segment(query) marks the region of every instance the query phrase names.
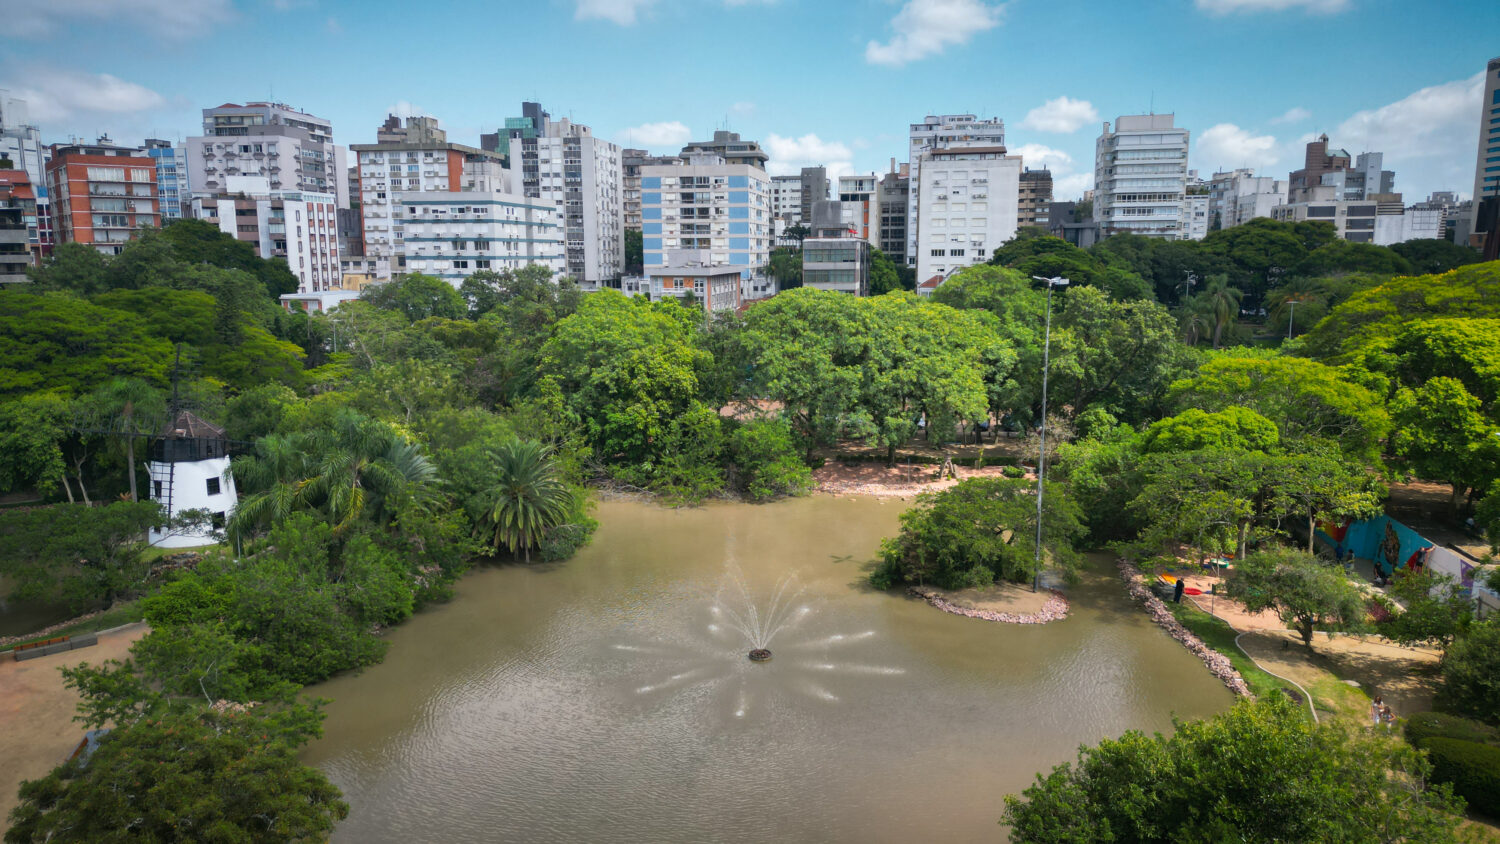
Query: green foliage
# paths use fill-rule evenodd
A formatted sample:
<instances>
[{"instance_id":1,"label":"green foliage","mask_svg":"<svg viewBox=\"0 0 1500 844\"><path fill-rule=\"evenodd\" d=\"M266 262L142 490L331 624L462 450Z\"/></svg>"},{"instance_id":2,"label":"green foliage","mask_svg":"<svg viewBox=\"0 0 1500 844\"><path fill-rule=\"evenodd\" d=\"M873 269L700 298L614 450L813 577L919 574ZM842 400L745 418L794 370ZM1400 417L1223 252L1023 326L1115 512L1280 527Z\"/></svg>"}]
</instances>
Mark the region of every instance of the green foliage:
<instances>
[{"instance_id":1,"label":"green foliage","mask_svg":"<svg viewBox=\"0 0 1500 844\"><path fill-rule=\"evenodd\" d=\"M1237 406L1230 406L1218 412L1210 413L1194 408L1152 424L1146 431L1143 447L1145 453L1161 453L1212 449L1267 452L1275 449L1279 442L1279 433L1274 423L1252 410Z\"/></svg>"},{"instance_id":2,"label":"green foliage","mask_svg":"<svg viewBox=\"0 0 1500 844\"><path fill-rule=\"evenodd\" d=\"M1394 428L1390 440L1390 449L1421 477L1444 481L1452 485L1455 508L1469 489L1485 489L1500 478L1500 427L1481 414L1481 401L1466 390L1462 382L1449 377L1434 377L1416 389L1401 389L1390 404Z\"/></svg>"},{"instance_id":3,"label":"green foliage","mask_svg":"<svg viewBox=\"0 0 1500 844\"><path fill-rule=\"evenodd\" d=\"M1111 301L1096 289L1069 290L1053 324L1050 401L1074 415L1098 405L1110 408L1126 421L1153 416L1163 403L1168 384L1187 373L1191 358L1175 341L1176 324L1167 309L1152 301ZM1041 343L1019 370L1028 374L1040 371Z\"/></svg>"},{"instance_id":4,"label":"green foliage","mask_svg":"<svg viewBox=\"0 0 1500 844\"><path fill-rule=\"evenodd\" d=\"M1404 325L1389 348L1389 356L1366 358L1365 365L1394 376L1400 384L1416 388L1438 377L1455 379L1493 413L1500 395L1500 319L1462 318L1418 319Z\"/></svg>"},{"instance_id":5,"label":"green foliage","mask_svg":"<svg viewBox=\"0 0 1500 844\"><path fill-rule=\"evenodd\" d=\"M64 668L70 686L84 694L80 707L93 727L112 721L113 727L87 759L69 761L44 778L24 782L4 840L15 843L117 841L125 834L143 841L283 841L324 839L349 811L338 790L322 772L298 762L298 749L321 734L322 713L316 705L267 705L241 712L223 712L168 699L148 690L130 675L129 666ZM119 714L117 718L92 717L103 708Z\"/></svg>"},{"instance_id":6,"label":"green foliage","mask_svg":"<svg viewBox=\"0 0 1500 844\"><path fill-rule=\"evenodd\" d=\"M643 232L632 229L625 229L623 238L624 268L627 273L638 273L642 271L644 266L643 251Z\"/></svg>"},{"instance_id":7,"label":"green foliage","mask_svg":"<svg viewBox=\"0 0 1500 844\"><path fill-rule=\"evenodd\" d=\"M1027 481L974 477L943 491L924 493L918 497L918 506L902 513L900 534L883 542L881 552L882 565L871 582L888 587L893 582L929 583L949 590L991 585L996 579L1017 582L1030 581L1037 571L1035 556L1036 513L1035 486ZM1048 483L1043 510L1045 554L1053 566L1071 574L1079 560L1073 546L1084 534L1077 506L1067 497L1065 487Z\"/></svg>"},{"instance_id":8,"label":"green foliage","mask_svg":"<svg viewBox=\"0 0 1500 844\"><path fill-rule=\"evenodd\" d=\"M1412 571L1404 568L1397 571L1390 593L1405 608L1379 624L1381 634L1403 645L1433 645L1446 653L1454 638L1466 630L1473 616L1472 601L1451 576L1425 571Z\"/></svg>"},{"instance_id":9,"label":"green foliage","mask_svg":"<svg viewBox=\"0 0 1500 844\"><path fill-rule=\"evenodd\" d=\"M1440 737L1493 745L1500 744L1500 730L1477 721L1439 712L1422 712L1409 715L1405 720L1404 732L1410 742L1420 748L1427 739Z\"/></svg>"},{"instance_id":10,"label":"green foliage","mask_svg":"<svg viewBox=\"0 0 1500 844\"><path fill-rule=\"evenodd\" d=\"M1440 708L1445 711L1479 719L1492 724L1500 723L1500 621L1491 619L1471 625L1466 635L1453 642L1444 661L1442 681L1436 700Z\"/></svg>"},{"instance_id":11,"label":"green foliage","mask_svg":"<svg viewBox=\"0 0 1500 844\"><path fill-rule=\"evenodd\" d=\"M1388 348L1401 333L1404 324L1417 320L1443 317L1489 319L1500 318L1500 299L1494 292L1500 284L1500 261L1463 266L1440 275L1401 277L1355 292L1304 338L1306 354L1338 364L1362 361Z\"/></svg>"},{"instance_id":12,"label":"green foliage","mask_svg":"<svg viewBox=\"0 0 1500 844\"><path fill-rule=\"evenodd\" d=\"M1412 265L1412 272L1424 274L1437 274L1447 272L1458 267L1478 262L1480 258L1478 251L1467 246L1459 245L1445 239L1417 239L1394 244L1389 248Z\"/></svg>"},{"instance_id":13,"label":"green foliage","mask_svg":"<svg viewBox=\"0 0 1500 844\"><path fill-rule=\"evenodd\" d=\"M1361 272L1383 275L1406 275L1413 272L1413 265L1398 252L1390 248L1367 243L1356 243L1344 240L1335 240L1311 251L1291 269L1294 275L1304 277L1323 277L1342 273Z\"/></svg>"},{"instance_id":14,"label":"green foliage","mask_svg":"<svg viewBox=\"0 0 1500 844\"><path fill-rule=\"evenodd\" d=\"M503 546L513 554L521 550L529 563L531 547L540 545L548 533L563 526L571 510L572 496L550 459L546 448L533 441L512 439L489 453L494 483L485 494L484 526L493 534L493 547L497 550Z\"/></svg>"},{"instance_id":15,"label":"green foliage","mask_svg":"<svg viewBox=\"0 0 1500 844\"><path fill-rule=\"evenodd\" d=\"M28 394L7 402L0 402L0 495L34 488L48 494L66 482L66 467L61 444L67 436L72 414L68 403L54 392Z\"/></svg>"},{"instance_id":16,"label":"green foliage","mask_svg":"<svg viewBox=\"0 0 1500 844\"><path fill-rule=\"evenodd\" d=\"M442 279L418 273L410 273L387 282L370 286L361 292L361 299L381 309L399 312L412 322L432 317L455 319L463 318L468 311L464 298L454 287Z\"/></svg>"},{"instance_id":17,"label":"green foliage","mask_svg":"<svg viewBox=\"0 0 1500 844\"><path fill-rule=\"evenodd\" d=\"M802 257L800 248L784 247L778 247L772 250L767 267L767 273L777 280L780 290L785 291L802 287Z\"/></svg>"},{"instance_id":18,"label":"green foliage","mask_svg":"<svg viewBox=\"0 0 1500 844\"><path fill-rule=\"evenodd\" d=\"M715 408L694 401L684 412L671 422L657 461L638 470L634 467L620 469L617 473L620 477L642 483L674 505L699 503L723 490L725 479L722 464L726 441L721 418Z\"/></svg>"},{"instance_id":19,"label":"green foliage","mask_svg":"<svg viewBox=\"0 0 1500 844\"><path fill-rule=\"evenodd\" d=\"M117 502L98 507L74 504L28 509L0 509L0 572L14 584L12 595L18 598L65 601L78 610L108 602L141 587L149 566L142 558L147 529L159 525L163 518L159 505L149 502Z\"/></svg>"},{"instance_id":20,"label":"green foliage","mask_svg":"<svg viewBox=\"0 0 1500 844\"><path fill-rule=\"evenodd\" d=\"M870 262L869 295L875 296L898 290L911 290L914 288L905 283L897 263L880 250L872 248Z\"/></svg>"},{"instance_id":21,"label":"green foliage","mask_svg":"<svg viewBox=\"0 0 1500 844\"><path fill-rule=\"evenodd\" d=\"M1005 819L1014 842L1301 841L1338 842L1445 842L1453 839L1463 805L1445 786L1428 787L1431 766L1413 748L1390 736L1331 723L1316 725L1306 721L1292 704L1277 697L1256 703L1241 701L1228 712L1200 722L1177 721L1171 738L1135 732L1080 749L1077 763L1060 765L1018 796L1006 796Z\"/></svg>"},{"instance_id":22,"label":"green foliage","mask_svg":"<svg viewBox=\"0 0 1500 844\"><path fill-rule=\"evenodd\" d=\"M1451 784L1454 793L1465 799L1470 807L1479 812L1489 815L1500 813L1500 747L1443 737L1426 739L1420 746L1426 750L1432 765L1432 779L1437 782Z\"/></svg>"},{"instance_id":23,"label":"green foliage","mask_svg":"<svg viewBox=\"0 0 1500 844\"><path fill-rule=\"evenodd\" d=\"M1101 255L1092 254L1036 228L1022 228L1015 237L992 252L990 264L1011 268L1028 278L1035 276L1046 278L1066 277L1075 285L1097 288L1108 297L1115 300L1150 299L1153 294L1149 283L1121 262L1117 265L1101 259Z\"/></svg>"},{"instance_id":24,"label":"green foliage","mask_svg":"<svg viewBox=\"0 0 1500 844\"><path fill-rule=\"evenodd\" d=\"M1144 523L1129 504L1140 494L1145 482L1141 461L1141 436L1127 426L1101 426L1084 437L1059 447L1059 460L1052 476L1065 480L1084 517L1092 543L1100 544L1134 538Z\"/></svg>"},{"instance_id":25,"label":"green foliage","mask_svg":"<svg viewBox=\"0 0 1500 844\"><path fill-rule=\"evenodd\" d=\"M1301 636L1305 645L1310 648L1315 628L1331 624L1352 625L1361 622L1364 605L1361 592L1345 577L1341 567L1325 565L1310 554L1289 550L1268 550L1255 553L1241 560L1228 584L1228 595L1242 602L1251 613L1272 609Z\"/></svg>"},{"instance_id":26,"label":"green foliage","mask_svg":"<svg viewBox=\"0 0 1500 844\"><path fill-rule=\"evenodd\" d=\"M9 397L44 389L81 395L113 377L140 378L156 384L165 384L172 348L167 341L153 337L137 317L60 294L37 294L21 290L0 290L0 388L0 396Z\"/></svg>"}]
</instances>

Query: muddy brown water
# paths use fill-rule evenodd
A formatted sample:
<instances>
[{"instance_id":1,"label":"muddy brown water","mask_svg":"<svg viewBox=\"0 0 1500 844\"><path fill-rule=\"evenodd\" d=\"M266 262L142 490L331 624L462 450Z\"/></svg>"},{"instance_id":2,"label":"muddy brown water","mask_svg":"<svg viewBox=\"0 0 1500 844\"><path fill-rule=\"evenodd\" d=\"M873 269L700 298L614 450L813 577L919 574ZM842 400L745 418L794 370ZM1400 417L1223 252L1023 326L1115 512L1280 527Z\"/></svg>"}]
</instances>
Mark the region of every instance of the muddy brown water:
<instances>
[{"instance_id":1,"label":"muddy brown water","mask_svg":"<svg viewBox=\"0 0 1500 844\"><path fill-rule=\"evenodd\" d=\"M1003 797L1074 754L1078 746L1132 729L1168 730L1173 716L1204 717L1229 707L1232 696L1190 655L1131 606L1106 558L1098 557L1071 594L1074 613L1064 621L1038 626L1000 624L951 616L903 595L874 592L862 582L882 538L895 533L902 501L815 497L766 505L722 504L677 511L635 502L603 502L593 544L564 564L478 569L459 583L454 601L428 610L388 634L392 646L383 664L309 689L331 699L324 736L304 753L343 789L353 811L334 836L339 841L975 841L1000 839ZM770 662L752 663L745 657L756 632L772 628ZM774 618L767 620L779 584L785 582Z\"/></svg>"}]
</instances>

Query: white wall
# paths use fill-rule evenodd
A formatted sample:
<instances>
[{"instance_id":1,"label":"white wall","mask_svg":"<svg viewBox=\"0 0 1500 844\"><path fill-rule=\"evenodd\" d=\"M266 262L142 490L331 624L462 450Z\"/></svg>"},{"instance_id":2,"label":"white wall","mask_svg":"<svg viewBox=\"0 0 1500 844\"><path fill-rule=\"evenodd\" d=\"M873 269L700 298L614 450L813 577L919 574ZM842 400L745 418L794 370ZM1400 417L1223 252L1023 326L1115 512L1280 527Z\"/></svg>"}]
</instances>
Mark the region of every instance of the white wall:
<instances>
[{"instance_id":1,"label":"white wall","mask_svg":"<svg viewBox=\"0 0 1500 844\"><path fill-rule=\"evenodd\" d=\"M237 503L237 493L233 478L229 473L230 461L227 456L199 461L171 464L151 462L147 464L149 493L152 499L167 504L166 491L170 483L171 491L169 518L187 510L200 509L222 514L226 521L233 513ZM214 541L208 533L165 533L154 530L149 535L150 544L165 547L186 547L209 544ZM208 494L208 482L211 478L219 481L220 493L213 495ZM159 482L164 492L158 497L154 486Z\"/></svg>"}]
</instances>

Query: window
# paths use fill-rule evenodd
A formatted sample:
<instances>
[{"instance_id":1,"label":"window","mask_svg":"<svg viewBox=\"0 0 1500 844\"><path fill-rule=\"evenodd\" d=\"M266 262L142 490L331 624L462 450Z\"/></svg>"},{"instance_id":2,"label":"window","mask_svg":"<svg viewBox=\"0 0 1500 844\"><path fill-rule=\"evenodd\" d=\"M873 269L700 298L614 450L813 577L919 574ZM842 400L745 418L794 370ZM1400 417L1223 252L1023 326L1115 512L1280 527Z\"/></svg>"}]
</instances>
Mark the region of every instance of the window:
<instances>
[{"instance_id":1,"label":"window","mask_svg":"<svg viewBox=\"0 0 1500 844\"><path fill-rule=\"evenodd\" d=\"M216 478L208 478L206 481L207 494L211 496L219 495L221 491L220 479Z\"/></svg>"},{"instance_id":2,"label":"window","mask_svg":"<svg viewBox=\"0 0 1500 844\"><path fill-rule=\"evenodd\" d=\"M946 257L946 249L931 249L931 257Z\"/></svg>"},{"instance_id":3,"label":"window","mask_svg":"<svg viewBox=\"0 0 1500 844\"><path fill-rule=\"evenodd\" d=\"M163 482L158 480L153 481L153 492L152 496L154 499L161 500L163 493Z\"/></svg>"},{"instance_id":4,"label":"window","mask_svg":"<svg viewBox=\"0 0 1500 844\"><path fill-rule=\"evenodd\" d=\"M120 182L125 181L124 168L98 167L87 167L87 179L90 181L111 181Z\"/></svg>"}]
</instances>

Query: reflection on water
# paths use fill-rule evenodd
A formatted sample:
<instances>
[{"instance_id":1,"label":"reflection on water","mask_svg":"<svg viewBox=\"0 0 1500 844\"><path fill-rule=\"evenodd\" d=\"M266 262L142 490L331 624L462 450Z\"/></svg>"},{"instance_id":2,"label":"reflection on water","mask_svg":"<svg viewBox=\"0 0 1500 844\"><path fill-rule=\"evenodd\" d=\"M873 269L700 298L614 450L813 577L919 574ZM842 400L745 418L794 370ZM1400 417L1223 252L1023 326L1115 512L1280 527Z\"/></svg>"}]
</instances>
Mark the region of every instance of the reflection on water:
<instances>
[{"instance_id":1,"label":"reflection on water","mask_svg":"<svg viewBox=\"0 0 1500 844\"><path fill-rule=\"evenodd\" d=\"M1226 708L1231 696L1188 654L1132 609L1106 567L1089 574L1073 592L1074 611L1066 621L1040 626L1001 625L946 615L917 601L864 588L862 567L897 526L899 502L814 498L762 506L720 505L678 512L635 503L603 503L595 543L572 561L552 567L490 569L466 577L453 603L425 612L389 634L393 646L384 664L311 690L332 699L324 738L306 753L344 789L353 811L335 838L346 841L568 841L995 840L1004 794L1025 787L1037 772L1072 757L1078 745L1135 728L1166 729L1172 713L1195 718ZM773 660L754 664L745 655L753 645L772 647Z\"/></svg>"}]
</instances>

